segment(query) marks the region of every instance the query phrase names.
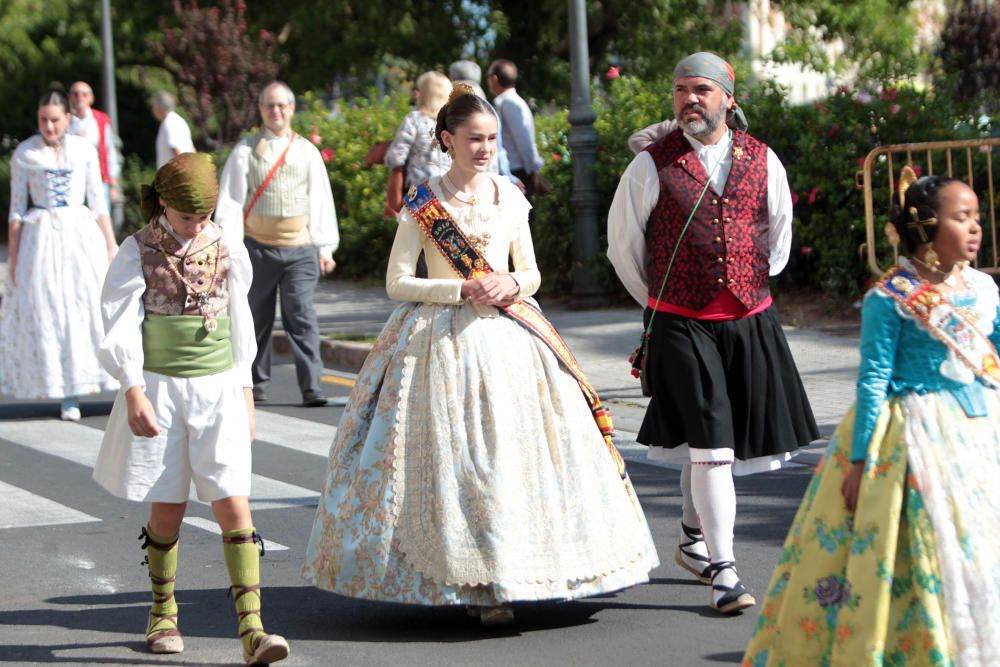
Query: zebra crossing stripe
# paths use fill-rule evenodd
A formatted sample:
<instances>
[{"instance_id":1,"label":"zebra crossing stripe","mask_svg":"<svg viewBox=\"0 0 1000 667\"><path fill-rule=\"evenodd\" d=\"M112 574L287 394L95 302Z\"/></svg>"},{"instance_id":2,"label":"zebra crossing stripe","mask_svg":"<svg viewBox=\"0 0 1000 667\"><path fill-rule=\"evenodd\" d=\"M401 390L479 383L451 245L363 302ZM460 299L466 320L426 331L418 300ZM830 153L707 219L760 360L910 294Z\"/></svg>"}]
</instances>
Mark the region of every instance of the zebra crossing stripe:
<instances>
[{"instance_id":1,"label":"zebra crossing stripe","mask_svg":"<svg viewBox=\"0 0 1000 667\"><path fill-rule=\"evenodd\" d=\"M97 518L15 486L0 481L0 496L3 500L4 510L0 515L0 529L84 523L102 521Z\"/></svg>"},{"instance_id":2,"label":"zebra crossing stripe","mask_svg":"<svg viewBox=\"0 0 1000 667\"><path fill-rule=\"evenodd\" d=\"M220 536L222 531L219 526L215 522L199 517L185 517L182 522ZM265 539L265 545L266 551L284 551L289 550L289 547L269 539Z\"/></svg>"},{"instance_id":3,"label":"zebra crossing stripe","mask_svg":"<svg viewBox=\"0 0 1000 667\"><path fill-rule=\"evenodd\" d=\"M301 452L327 458L337 430L335 426L284 415L266 410L256 410L256 440Z\"/></svg>"},{"instance_id":4,"label":"zebra crossing stripe","mask_svg":"<svg viewBox=\"0 0 1000 667\"><path fill-rule=\"evenodd\" d=\"M0 431L0 438L19 444L39 452L60 458L93 469L96 462L103 434L100 430L78 423L50 420L6 421ZM260 510L313 506L318 502L319 492L253 473L251 480L251 490L250 503L251 509ZM286 428L279 419L277 428L284 431L287 439L296 439L295 422ZM197 500L192 489L191 500L204 504Z\"/></svg>"}]
</instances>

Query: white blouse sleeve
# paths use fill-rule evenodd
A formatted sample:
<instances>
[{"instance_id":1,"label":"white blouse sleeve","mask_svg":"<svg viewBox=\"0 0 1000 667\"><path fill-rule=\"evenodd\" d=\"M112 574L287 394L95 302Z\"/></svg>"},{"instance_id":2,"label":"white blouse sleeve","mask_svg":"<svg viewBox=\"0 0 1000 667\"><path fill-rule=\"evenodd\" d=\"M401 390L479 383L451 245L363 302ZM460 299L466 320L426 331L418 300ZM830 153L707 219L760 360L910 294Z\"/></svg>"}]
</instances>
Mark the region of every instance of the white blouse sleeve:
<instances>
[{"instance_id":1,"label":"white blouse sleeve","mask_svg":"<svg viewBox=\"0 0 1000 667\"><path fill-rule=\"evenodd\" d=\"M252 280L252 268L247 250L241 239L234 239L235 234L226 233L225 238L230 254L230 267L228 275L229 311L234 364L243 387L253 387L251 368L257 349L253 319L248 300L248 293Z\"/></svg>"},{"instance_id":2,"label":"white blouse sleeve","mask_svg":"<svg viewBox=\"0 0 1000 667\"><path fill-rule=\"evenodd\" d=\"M28 143L23 143L15 152L11 161L11 178L10 182L11 194L8 222L20 222L28 208L28 176L24 155Z\"/></svg>"},{"instance_id":3,"label":"white blouse sleeve","mask_svg":"<svg viewBox=\"0 0 1000 667\"><path fill-rule=\"evenodd\" d=\"M106 371L119 382L123 392L134 386L146 387L143 372L144 359L141 332L144 310L142 299L146 286L138 245L132 236L123 241L108 270L103 286L101 302L105 336L98 350L98 359Z\"/></svg>"},{"instance_id":4,"label":"white blouse sleeve","mask_svg":"<svg viewBox=\"0 0 1000 667\"><path fill-rule=\"evenodd\" d=\"M80 144L79 149L84 157L86 184L86 197L89 207L97 217L109 216L106 196L100 169L99 156L96 149L84 139L80 138L76 143Z\"/></svg>"},{"instance_id":5,"label":"white blouse sleeve","mask_svg":"<svg viewBox=\"0 0 1000 667\"><path fill-rule=\"evenodd\" d=\"M395 237L389 259L386 278L386 288L388 296L393 300L435 303L457 304L462 301L461 288L464 281L460 278L450 279L415 278L415 270L418 258L423 245L424 234L405 206L397 217L398 223Z\"/></svg>"},{"instance_id":6,"label":"white blouse sleeve","mask_svg":"<svg viewBox=\"0 0 1000 667\"><path fill-rule=\"evenodd\" d=\"M648 152L640 152L626 169L621 178L608 214L608 256L619 278L630 294L641 306L646 307L648 300L647 278L645 269L646 253L645 231L648 219L659 198L659 184L654 161Z\"/></svg>"},{"instance_id":7,"label":"white blouse sleeve","mask_svg":"<svg viewBox=\"0 0 1000 667\"><path fill-rule=\"evenodd\" d=\"M540 285L540 276L534 252L529 222L529 214L531 206L519 189L507 180L503 179L498 181L503 189L503 195L510 201L508 215L512 218L515 228L509 250L514 270L510 273L520 287L519 297L529 297L536 293Z\"/></svg>"},{"instance_id":8,"label":"white blouse sleeve","mask_svg":"<svg viewBox=\"0 0 1000 667\"><path fill-rule=\"evenodd\" d=\"M779 274L787 264L791 247L793 207L786 171L776 154L768 147L767 152L767 174L769 225L769 273L773 276Z\"/></svg>"}]
</instances>

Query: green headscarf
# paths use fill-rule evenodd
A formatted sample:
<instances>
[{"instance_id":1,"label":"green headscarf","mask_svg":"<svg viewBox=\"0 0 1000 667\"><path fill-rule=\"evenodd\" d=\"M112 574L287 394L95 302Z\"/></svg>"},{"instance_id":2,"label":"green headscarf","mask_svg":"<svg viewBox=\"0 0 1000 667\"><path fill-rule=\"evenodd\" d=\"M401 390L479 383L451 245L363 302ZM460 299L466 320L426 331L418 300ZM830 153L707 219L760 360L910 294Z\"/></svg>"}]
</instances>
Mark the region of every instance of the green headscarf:
<instances>
[{"instance_id":1,"label":"green headscarf","mask_svg":"<svg viewBox=\"0 0 1000 667\"><path fill-rule=\"evenodd\" d=\"M209 153L183 153L173 158L158 170L151 185L143 185L141 189L141 210L146 220L151 220L157 217L164 211L160 203L161 199L169 207L185 213L208 213L214 209L218 195L218 183L216 169Z\"/></svg>"}]
</instances>

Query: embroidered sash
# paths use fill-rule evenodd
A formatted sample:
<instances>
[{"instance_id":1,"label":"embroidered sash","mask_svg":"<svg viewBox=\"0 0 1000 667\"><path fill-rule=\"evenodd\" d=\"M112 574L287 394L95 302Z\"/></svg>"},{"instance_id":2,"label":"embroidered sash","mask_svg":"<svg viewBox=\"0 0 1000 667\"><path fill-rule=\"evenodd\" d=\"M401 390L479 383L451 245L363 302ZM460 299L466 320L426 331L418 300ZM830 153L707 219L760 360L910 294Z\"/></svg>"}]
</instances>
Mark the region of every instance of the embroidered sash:
<instances>
[{"instance_id":1,"label":"embroidered sash","mask_svg":"<svg viewBox=\"0 0 1000 667\"><path fill-rule=\"evenodd\" d=\"M879 279L875 287L891 297L935 338L945 345L988 386L1000 388L1000 359L991 341L932 285L898 266L890 270Z\"/></svg>"},{"instance_id":2,"label":"embroidered sash","mask_svg":"<svg viewBox=\"0 0 1000 667\"><path fill-rule=\"evenodd\" d=\"M471 243L427 185L427 181L411 188L404 199L404 203L425 234L431 239L458 275L467 280L477 279L494 271L487 261ZM602 405L597 393L587 379L582 369L559 334L537 307L521 299L510 306L499 308L501 314L512 319L542 340L552 351L576 380L590 407L595 421L617 466L620 475L625 476L625 464L612 441L614 429L610 411Z\"/></svg>"}]
</instances>

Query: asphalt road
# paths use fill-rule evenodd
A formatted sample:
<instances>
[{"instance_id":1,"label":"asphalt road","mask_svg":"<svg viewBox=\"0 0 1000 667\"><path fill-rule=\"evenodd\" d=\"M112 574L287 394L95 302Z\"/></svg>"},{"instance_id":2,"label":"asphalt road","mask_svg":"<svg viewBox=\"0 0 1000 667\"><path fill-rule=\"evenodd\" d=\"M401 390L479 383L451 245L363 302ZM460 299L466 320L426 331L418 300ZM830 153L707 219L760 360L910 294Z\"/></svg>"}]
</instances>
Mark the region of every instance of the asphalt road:
<instances>
[{"instance_id":1,"label":"asphalt road","mask_svg":"<svg viewBox=\"0 0 1000 667\"><path fill-rule=\"evenodd\" d=\"M760 608L734 617L721 617L707 608L709 589L694 582L672 560L681 510L676 471L631 461L629 469L655 537L662 565L651 574L651 583L615 594L576 602L517 604L514 625L485 629L459 609L413 607L356 601L311 588L299 577L305 545L326 466L326 457L351 379L342 377L325 385L340 405L314 409L300 408L291 365L276 366L271 404L260 406L254 456L253 518L270 546L262 563L265 626L289 639L292 652L286 665L620 665L684 667L738 664ZM187 650L176 657L145 654L142 638L150 595L137 535L146 518L146 507L110 496L91 480L91 469L113 396L104 395L84 402L84 420L78 425L58 421L58 403L0 401L0 663L94 665L208 665L241 663L235 621L219 539L208 506L191 502L182 535L177 595ZM737 529L737 555L743 581L761 598L819 449L815 447L800 458L805 464L776 473L736 479L740 505Z\"/></svg>"}]
</instances>

